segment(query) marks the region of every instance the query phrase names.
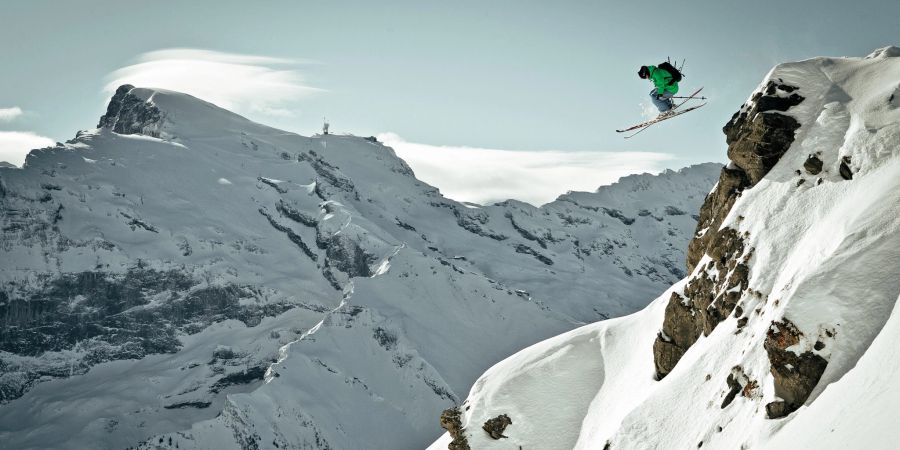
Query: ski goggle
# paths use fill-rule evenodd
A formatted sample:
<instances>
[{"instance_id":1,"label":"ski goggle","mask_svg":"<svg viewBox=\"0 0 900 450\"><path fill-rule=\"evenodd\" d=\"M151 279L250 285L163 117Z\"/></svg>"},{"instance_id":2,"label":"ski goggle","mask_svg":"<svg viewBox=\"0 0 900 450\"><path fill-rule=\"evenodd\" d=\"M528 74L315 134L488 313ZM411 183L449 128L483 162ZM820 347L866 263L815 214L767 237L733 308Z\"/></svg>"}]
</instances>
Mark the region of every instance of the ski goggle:
<instances>
[{"instance_id":1,"label":"ski goggle","mask_svg":"<svg viewBox=\"0 0 900 450\"><path fill-rule=\"evenodd\" d=\"M638 72L639 77L643 79L646 79L649 75L649 69L645 66L641 66L640 70Z\"/></svg>"}]
</instances>

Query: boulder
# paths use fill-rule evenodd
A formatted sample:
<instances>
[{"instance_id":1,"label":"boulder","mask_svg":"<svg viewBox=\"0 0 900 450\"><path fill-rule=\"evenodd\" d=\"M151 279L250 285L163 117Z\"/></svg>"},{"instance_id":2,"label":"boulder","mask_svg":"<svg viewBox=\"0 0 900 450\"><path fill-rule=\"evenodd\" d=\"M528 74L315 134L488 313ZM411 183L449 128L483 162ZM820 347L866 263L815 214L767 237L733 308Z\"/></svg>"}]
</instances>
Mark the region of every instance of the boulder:
<instances>
[{"instance_id":1,"label":"boulder","mask_svg":"<svg viewBox=\"0 0 900 450\"><path fill-rule=\"evenodd\" d=\"M787 349L799 344L803 335L791 321L784 319L779 322L773 322L767 334L764 344L770 363L770 371L773 376L775 396L779 398L783 404L775 405L771 404L767 405L767 413L769 418L775 418L782 417L794 411L803 405L818 382L827 365L827 361L822 357L811 351L800 352L795 349Z\"/></svg>"},{"instance_id":2,"label":"boulder","mask_svg":"<svg viewBox=\"0 0 900 450\"><path fill-rule=\"evenodd\" d=\"M809 173L813 175L817 175L822 171L823 165L823 161L815 155L810 155L804 163L804 169Z\"/></svg>"},{"instance_id":3,"label":"boulder","mask_svg":"<svg viewBox=\"0 0 900 450\"><path fill-rule=\"evenodd\" d=\"M484 423L482 428L491 436L491 438L496 440L502 438L506 438L508 437L502 434L508 425L512 424L511 419L506 414L502 414L494 418L490 419Z\"/></svg>"},{"instance_id":4,"label":"boulder","mask_svg":"<svg viewBox=\"0 0 900 450\"><path fill-rule=\"evenodd\" d=\"M851 160L851 156L844 156L840 164L839 168L839 172L842 178L846 180L851 180L853 177L853 173L850 167Z\"/></svg>"}]
</instances>

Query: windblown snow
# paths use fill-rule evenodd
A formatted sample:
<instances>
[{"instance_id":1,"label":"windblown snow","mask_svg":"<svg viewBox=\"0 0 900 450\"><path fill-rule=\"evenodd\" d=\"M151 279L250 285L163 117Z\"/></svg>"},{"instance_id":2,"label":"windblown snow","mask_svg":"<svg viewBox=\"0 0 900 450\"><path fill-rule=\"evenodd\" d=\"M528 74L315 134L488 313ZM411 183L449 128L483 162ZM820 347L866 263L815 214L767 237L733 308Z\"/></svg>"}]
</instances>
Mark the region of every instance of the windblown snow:
<instances>
[{"instance_id":1,"label":"windblown snow","mask_svg":"<svg viewBox=\"0 0 900 450\"><path fill-rule=\"evenodd\" d=\"M23 169L0 168L0 318L0 446L12 448L278 448L387 449L422 448L439 436L440 411L457 403L481 372L519 349L587 323L634 312L684 275L683 262L698 210L722 166L705 164L655 175L633 175L593 192L571 192L540 208L513 200L486 206L457 203L416 178L408 165L375 139L332 135L305 137L257 124L188 95L162 90L122 86L95 130L83 131L67 143L30 152Z\"/></svg>"},{"instance_id":2,"label":"windblown snow","mask_svg":"<svg viewBox=\"0 0 900 450\"><path fill-rule=\"evenodd\" d=\"M654 347L672 293L684 296L686 284L706 272L713 280L726 274L710 274L711 258L708 252L689 276L671 287L643 310L628 316L588 325L533 345L492 367L477 380L460 408L464 437L474 449L690 449L795 449L896 448L900 433L895 423L900 414L900 368L897 357L900 323L897 310L900 293L900 128L900 47L887 47L864 58L818 58L775 66L756 92L763 92L771 83L796 87L805 100L788 110L761 113L790 115L800 123L788 150L758 183L743 191L721 225L737 230L749 252L742 254L750 268L747 289L739 289L738 307L706 336L701 335L662 380L655 380ZM828 363L810 394L798 409L781 418L775 393L774 371L763 342L784 338L780 322L789 320L800 334L785 351L822 359ZM498 441L481 429L484 422L505 413L512 422ZM432 449L446 448L452 439L449 433L433 444ZM789 375L801 368L788 365L779 368ZM698 236L715 230L698 230Z\"/></svg>"}]
</instances>

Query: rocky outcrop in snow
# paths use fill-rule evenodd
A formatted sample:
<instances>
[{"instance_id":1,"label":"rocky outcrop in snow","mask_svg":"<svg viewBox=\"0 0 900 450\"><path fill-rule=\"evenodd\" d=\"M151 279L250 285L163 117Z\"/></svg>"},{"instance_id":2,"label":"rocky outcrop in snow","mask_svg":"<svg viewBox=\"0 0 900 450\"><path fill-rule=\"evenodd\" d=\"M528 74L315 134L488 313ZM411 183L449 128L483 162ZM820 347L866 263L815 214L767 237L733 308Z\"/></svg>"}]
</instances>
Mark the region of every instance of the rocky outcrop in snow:
<instances>
[{"instance_id":1,"label":"rocky outcrop in snow","mask_svg":"<svg viewBox=\"0 0 900 450\"><path fill-rule=\"evenodd\" d=\"M722 171L719 184L707 198L688 260L692 272L641 312L577 329L531 346L492 367L473 385L460 419L470 446L486 450L506 448L583 449L707 448L719 449L894 448L900 435L895 424L900 402L900 367L896 343L900 336L900 249L900 110L896 103L900 48L889 47L864 58L819 58L776 66L726 129L741 139L728 142L732 163ZM514 417L517 425L506 430L507 439L496 441L472 428L501 413ZM786 117L754 118L752 112L766 95L776 97L762 102L782 109L758 113ZM429 448L446 448L447 435ZM764 124L785 128L765 130Z\"/></svg>"},{"instance_id":2,"label":"rocky outcrop in snow","mask_svg":"<svg viewBox=\"0 0 900 450\"><path fill-rule=\"evenodd\" d=\"M764 345L771 367L770 371L773 377L774 393L778 400L766 404L766 410L769 418L777 418L785 416L801 407L812 392L826 368L828 361L820 355L815 352L821 350L826 346L818 340L813 349L801 352L797 350L801 341L802 334L793 323L785 319L784 321L774 322L767 333Z\"/></svg>"},{"instance_id":3,"label":"rocky outcrop in snow","mask_svg":"<svg viewBox=\"0 0 900 450\"><path fill-rule=\"evenodd\" d=\"M453 440L448 445L448 450L469 450L470 448L464 434L460 419L460 411L458 407L446 409L441 415L440 420L441 427L447 431Z\"/></svg>"},{"instance_id":4,"label":"rocky outcrop in snow","mask_svg":"<svg viewBox=\"0 0 900 450\"><path fill-rule=\"evenodd\" d=\"M135 88L131 85L121 85L116 91L109 103L106 114L101 117L97 128L107 128L117 133L124 134L141 134L156 137L162 137L162 112L149 101L131 93Z\"/></svg>"},{"instance_id":5,"label":"rocky outcrop in snow","mask_svg":"<svg viewBox=\"0 0 900 450\"><path fill-rule=\"evenodd\" d=\"M488 420L483 424L482 429L490 435L494 439L508 438L503 434L506 428L506 427L512 424L512 421L507 414L503 414Z\"/></svg>"},{"instance_id":6,"label":"rocky outcrop in snow","mask_svg":"<svg viewBox=\"0 0 900 450\"><path fill-rule=\"evenodd\" d=\"M689 244L687 258L688 271L693 273L684 290L684 296L674 292L669 302L661 331L653 347L657 378L661 379L671 371L686 351L702 335L709 335L716 326L734 311L742 294L748 287L749 265L752 249L745 248L744 237L730 227L720 228L740 194L760 181L788 150L794 140L794 131L801 126L793 117L779 114L804 101L797 87L769 80L763 89L753 94L749 103L742 106L723 129L728 145L728 153L731 163L722 169L718 184L706 198L701 209L697 232ZM695 270L703 260L706 264Z\"/></svg>"},{"instance_id":7,"label":"rocky outcrop in snow","mask_svg":"<svg viewBox=\"0 0 900 450\"><path fill-rule=\"evenodd\" d=\"M715 230L718 230L740 193L756 184L779 160L794 141L794 131L801 126L793 117L781 113L803 101L797 87L785 84L781 81L768 80L764 88L754 93L749 102L743 105L723 128L728 146L727 154L731 162L721 173L718 184L707 197L701 209L696 234L688 246L687 255L688 272L692 272L707 248L718 245L711 242L716 236Z\"/></svg>"}]
</instances>

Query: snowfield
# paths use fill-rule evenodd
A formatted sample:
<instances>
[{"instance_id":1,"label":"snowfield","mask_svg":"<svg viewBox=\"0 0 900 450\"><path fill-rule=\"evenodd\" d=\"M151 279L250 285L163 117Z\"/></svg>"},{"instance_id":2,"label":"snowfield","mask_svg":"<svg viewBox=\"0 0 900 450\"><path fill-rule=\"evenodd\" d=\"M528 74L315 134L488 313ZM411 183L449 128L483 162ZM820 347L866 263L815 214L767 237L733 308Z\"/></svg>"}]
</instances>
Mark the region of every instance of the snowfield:
<instances>
[{"instance_id":1,"label":"snowfield","mask_svg":"<svg viewBox=\"0 0 900 450\"><path fill-rule=\"evenodd\" d=\"M739 308L693 344L666 377L656 382L653 349L672 293L684 296L686 284L712 267L709 253L699 262L693 272L636 314L585 326L534 345L493 366L478 379L460 408L464 436L472 449L540 448L545 449L795 449L896 448L900 433L895 423L900 415L900 366L897 348L900 332L897 310L900 293L900 242L900 47L886 47L864 58L819 58L775 66L756 92L766 90L770 81L794 87L805 100L786 111L761 113L790 115L799 122L792 145L763 179L740 195L722 224L744 236L749 272L747 289L734 288L740 295ZM797 355L817 355L828 363L803 406L781 418L768 418L766 405L777 401L770 359L763 345L767 338L780 335L774 323L790 320L801 333L796 343L784 349ZM504 431L505 439L493 440L481 425L502 413L513 421ZM447 433L429 449L445 449L453 438ZM738 386L730 395L729 379L737 380ZM818 174L812 157L822 162Z\"/></svg>"}]
</instances>

